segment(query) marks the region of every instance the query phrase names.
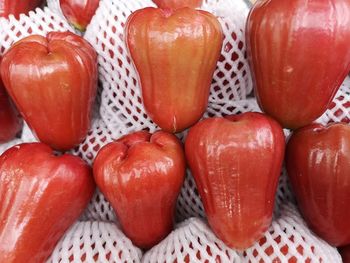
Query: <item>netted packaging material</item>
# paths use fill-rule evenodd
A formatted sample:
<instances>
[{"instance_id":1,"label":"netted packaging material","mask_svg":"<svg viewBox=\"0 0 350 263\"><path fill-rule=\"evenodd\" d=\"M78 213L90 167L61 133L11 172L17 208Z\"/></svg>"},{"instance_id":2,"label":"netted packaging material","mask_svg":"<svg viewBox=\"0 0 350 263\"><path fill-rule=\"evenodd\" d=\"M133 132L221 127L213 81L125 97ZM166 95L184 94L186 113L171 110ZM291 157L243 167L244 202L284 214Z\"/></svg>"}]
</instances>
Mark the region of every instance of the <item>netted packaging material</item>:
<instances>
[{"instance_id":1,"label":"netted packaging material","mask_svg":"<svg viewBox=\"0 0 350 263\"><path fill-rule=\"evenodd\" d=\"M66 20L66 18L63 13L60 6L60 0L46 0L48 8L54 12L61 17L61 18Z\"/></svg>"},{"instance_id":2,"label":"netted packaging material","mask_svg":"<svg viewBox=\"0 0 350 263\"><path fill-rule=\"evenodd\" d=\"M348 75L344 81L335 96L327 111L317 120L317 122L325 125L330 123L337 122L341 122L350 123L350 78Z\"/></svg>"},{"instance_id":3,"label":"netted packaging material","mask_svg":"<svg viewBox=\"0 0 350 263\"><path fill-rule=\"evenodd\" d=\"M142 259L142 263L158 263L189 262L193 263L214 262L240 262L239 256L237 252L229 248L220 240L216 237L204 221L198 218L191 218L181 223L167 238L166 238L160 243L145 253Z\"/></svg>"},{"instance_id":4,"label":"netted packaging material","mask_svg":"<svg viewBox=\"0 0 350 263\"><path fill-rule=\"evenodd\" d=\"M63 263L74 262L78 263L82 262L89 263L95 262L128 263L136 263L140 262L142 255L141 250L133 245L131 241L112 223L102 222L78 222L68 230L64 237L59 242L47 263Z\"/></svg>"},{"instance_id":5,"label":"netted packaging material","mask_svg":"<svg viewBox=\"0 0 350 263\"><path fill-rule=\"evenodd\" d=\"M327 243L313 234L306 225L296 208L292 203L287 202L282 204L279 211L280 213L280 217L274 220L268 232L266 232L264 237L253 246L240 254L242 262L286 262L290 263L295 262L331 262L333 263L342 262L341 258L336 248L332 247Z\"/></svg>"},{"instance_id":6,"label":"netted packaging material","mask_svg":"<svg viewBox=\"0 0 350 263\"><path fill-rule=\"evenodd\" d=\"M14 16L10 15L8 19L4 18L0 18L0 53L1 55L15 42L25 37L33 34L37 34L45 36L48 32L55 31L73 31L67 22L67 21L46 7L43 9L38 8L34 11L30 11L28 15L21 14L19 19L16 19Z\"/></svg>"},{"instance_id":7,"label":"netted packaging material","mask_svg":"<svg viewBox=\"0 0 350 263\"><path fill-rule=\"evenodd\" d=\"M191 218L184 222L165 239L159 244L146 252L141 261L145 263L192 262L275 262L331 262L333 263L342 262L339 254L336 249L330 246L325 242L312 234L293 205L289 203L285 203L281 209L281 216L273 222L269 230L265 234L263 238L252 247L242 252L233 250L228 247L214 235L206 223L202 219L196 218Z\"/></svg>"}]
</instances>

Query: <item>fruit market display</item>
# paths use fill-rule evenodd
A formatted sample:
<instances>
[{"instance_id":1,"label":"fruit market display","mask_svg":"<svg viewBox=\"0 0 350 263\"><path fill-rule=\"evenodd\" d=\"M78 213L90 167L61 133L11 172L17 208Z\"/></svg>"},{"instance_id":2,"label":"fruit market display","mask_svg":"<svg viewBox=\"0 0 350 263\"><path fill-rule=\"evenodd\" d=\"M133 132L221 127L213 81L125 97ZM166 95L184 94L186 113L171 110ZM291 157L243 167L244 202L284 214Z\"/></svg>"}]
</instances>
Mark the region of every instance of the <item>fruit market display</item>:
<instances>
[{"instance_id":1,"label":"fruit market display","mask_svg":"<svg viewBox=\"0 0 350 263\"><path fill-rule=\"evenodd\" d=\"M350 2L346 0L258 0L252 5L244 0L82 0L12 1L0 0L0 263L111 262L349 262L350 232L350 127L350 48Z\"/></svg>"}]
</instances>

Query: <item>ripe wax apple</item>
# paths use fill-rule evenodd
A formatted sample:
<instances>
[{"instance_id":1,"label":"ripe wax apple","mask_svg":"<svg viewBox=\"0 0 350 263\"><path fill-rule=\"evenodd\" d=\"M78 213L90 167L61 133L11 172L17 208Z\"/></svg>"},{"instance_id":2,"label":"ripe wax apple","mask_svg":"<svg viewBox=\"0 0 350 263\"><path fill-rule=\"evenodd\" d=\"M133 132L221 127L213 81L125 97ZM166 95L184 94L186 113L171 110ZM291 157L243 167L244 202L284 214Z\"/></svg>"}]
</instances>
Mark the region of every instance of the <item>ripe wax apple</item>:
<instances>
[{"instance_id":1,"label":"ripe wax apple","mask_svg":"<svg viewBox=\"0 0 350 263\"><path fill-rule=\"evenodd\" d=\"M350 126L343 123L335 123L327 126L323 126L319 124L314 124L300 129L293 133L287 145L286 156L286 162L288 174L302 215L309 226L314 232L333 246L344 246L350 243L350 211L349 207L350 195Z\"/></svg>"},{"instance_id":2,"label":"ripe wax apple","mask_svg":"<svg viewBox=\"0 0 350 263\"><path fill-rule=\"evenodd\" d=\"M349 47L350 37L350 0L324 0L316 1L294 0L261 0L256 2L249 15L247 25L247 51L255 85L255 91L259 104L263 111L281 123L283 127L294 129L310 124L325 112L350 69L350 51Z\"/></svg>"},{"instance_id":3,"label":"ripe wax apple","mask_svg":"<svg viewBox=\"0 0 350 263\"><path fill-rule=\"evenodd\" d=\"M285 140L281 126L273 119L263 114L257 113L245 113L240 115L229 116L225 118L210 118L202 121L191 128L185 143L185 148L187 160L197 185L199 193L203 202L209 224L216 235L231 248L246 249L260 239L271 224L274 202L284 154Z\"/></svg>"},{"instance_id":4,"label":"ripe wax apple","mask_svg":"<svg viewBox=\"0 0 350 263\"><path fill-rule=\"evenodd\" d=\"M139 75L139 83L141 87L143 103L147 112L152 120L165 131L172 132L180 132L194 124L201 118L207 107L210 87L214 71L220 55L223 39L222 29L216 17L207 12L188 8L183 8L175 10L154 8L146 8L134 12L128 19L125 30L126 40L129 51Z\"/></svg>"},{"instance_id":5,"label":"ripe wax apple","mask_svg":"<svg viewBox=\"0 0 350 263\"><path fill-rule=\"evenodd\" d=\"M95 13L97 8L98 8L100 0L60 0L60 5L62 12L69 22L76 28L81 31L85 31L87 27Z\"/></svg>"},{"instance_id":6,"label":"ripe wax apple","mask_svg":"<svg viewBox=\"0 0 350 263\"><path fill-rule=\"evenodd\" d=\"M55 156L51 148L41 143L29 143L12 147L0 156L0 262L13 263L23 262L28 263L44 262L49 257L58 241L69 227L76 221L87 205L95 190L95 185L90 167L79 158L71 155Z\"/></svg>"},{"instance_id":7,"label":"ripe wax apple","mask_svg":"<svg viewBox=\"0 0 350 263\"><path fill-rule=\"evenodd\" d=\"M105 146L98 154L94 163L94 174L96 182L99 187L111 204L115 211L124 232L136 246L147 249L155 245L168 235L172 231L176 201L183 183L185 174L185 159L182 147L180 142L174 135L161 131L151 134L147 132L138 132L125 136L118 140Z\"/></svg>"},{"instance_id":8,"label":"ripe wax apple","mask_svg":"<svg viewBox=\"0 0 350 263\"><path fill-rule=\"evenodd\" d=\"M50 32L46 37L33 35L23 39L13 45L4 55L0 70L5 87L25 120L41 142L45 143L57 150L68 150L79 144L85 137L90 127L92 108L95 98L97 86L97 54L91 45L81 37L69 32Z\"/></svg>"}]
</instances>

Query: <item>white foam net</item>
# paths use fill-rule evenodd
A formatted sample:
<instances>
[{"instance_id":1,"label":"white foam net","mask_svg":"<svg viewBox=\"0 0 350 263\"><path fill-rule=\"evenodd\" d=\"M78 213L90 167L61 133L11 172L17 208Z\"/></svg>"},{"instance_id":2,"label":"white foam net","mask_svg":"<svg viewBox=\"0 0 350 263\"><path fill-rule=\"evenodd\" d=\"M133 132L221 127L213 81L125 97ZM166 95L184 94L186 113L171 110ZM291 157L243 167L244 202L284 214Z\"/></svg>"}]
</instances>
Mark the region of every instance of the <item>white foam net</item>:
<instances>
[{"instance_id":1,"label":"white foam net","mask_svg":"<svg viewBox=\"0 0 350 263\"><path fill-rule=\"evenodd\" d=\"M315 236L305 225L295 207L295 202L288 181L285 170L283 170L276 198L276 207L272 225L264 237L251 248L243 252L233 251L217 239L205 222L205 213L192 176L188 170L178 201L176 213L176 220L179 224L177 229L158 245L143 255L119 230L117 219L110 205L101 192L97 190L88 207L77 223L63 237L48 262L208 262L247 262L321 262L342 262L337 250ZM143 107L136 74L124 42L123 28L127 18L134 10L148 6L155 6L151 0L101 0L100 5L84 36L96 50L98 55L100 85L92 127L85 140L72 151L91 164L100 148L120 136L138 130L147 129L153 132L158 128L148 117ZM244 34L245 22L249 9L243 0L230 1L224 0L205 0L202 8L211 12L217 16L222 26L225 37L221 56L214 74L207 112L203 117L227 115L260 110L252 94L252 80L246 57ZM49 9L38 9L27 16L22 15L20 19L0 19L0 54L10 47L13 42L33 33L44 35L50 31L73 31L62 15L57 0L48 0ZM325 124L334 121L349 121L350 94L348 90L350 80L347 79L337 94L331 107L318 121ZM0 145L0 153L11 146L20 142L36 140L26 125L22 133L22 137L6 144ZM185 131L180 137L186 136Z\"/></svg>"},{"instance_id":2,"label":"white foam net","mask_svg":"<svg viewBox=\"0 0 350 263\"><path fill-rule=\"evenodd\" d=\"M324 125L334 122L341 122L350 123L350 77L347 77L336 94L335 97L332 102L328 109L317 121L318 122Z\"/></svg>"},{"instance_id":3,"label":"white foam net","mask_svg":"<svg viewBox=\"0 0 350 263\"><path fill-rule=\"evenodd\" d=\"M111 262L134 263L140 262L142 255L141 250L135 247L129 239L119 230L115 224L106 222L96 222L87 221L85 222L77 222L74 226L70 228L65 235L60 241L56 247L50 258L47 262L50 263L83 262L90 263L93 262Z\"/></svg>"},{"instance_id":4,"label":"white foam net","mask_svg":"<svg viewBox=\"0 0 350 263\"><path fill-rule=\"evenodd\" d=\"M146 263L161 262L240 262L341 262L341 258L337 250L331 247L325 242L313 235L302 220L299 214L294 206L290 204L284 204L281 208L281 214L278 219L274 220L271 226L263 238L258 241L254 246L244 251L236 251L229 248L214 235L204 220L197 218L192 218L182 223L164 240L159 244L144 254L142 261Z\"/></svg>"}]
</instances>

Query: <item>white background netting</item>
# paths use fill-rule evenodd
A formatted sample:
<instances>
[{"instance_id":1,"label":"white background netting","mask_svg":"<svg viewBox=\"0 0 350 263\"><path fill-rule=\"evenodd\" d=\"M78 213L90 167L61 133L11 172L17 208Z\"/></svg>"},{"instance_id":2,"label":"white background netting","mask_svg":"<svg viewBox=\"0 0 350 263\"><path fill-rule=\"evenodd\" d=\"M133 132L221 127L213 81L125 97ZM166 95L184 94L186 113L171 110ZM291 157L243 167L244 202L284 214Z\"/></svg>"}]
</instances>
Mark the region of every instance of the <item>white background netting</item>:
<instances>
[{"instance_id":1,"label":"white background netting","mask_svg":"<svg viewBox=\"0 0 350 263\"><path fill-rule=\"evenodd\" d=\"M205 222L205 213L192 176L188 170L178 201L176 213L176 220L179 224L176 230L161 243L149 251L142 257L142 252L131 244L119 229L115 214L102 194L98 190L80 220L67 233L57 246L49 262L169 262L189 260L188 262L212 262L219 258L223 262L268 262L274 259L279 262L341 262L338 252L308 230L294 206L294 199L284 170L282 174L276 198L276 206L273 223L263 239L245 252L238 252L228 248L213 234ZM96 50L98 55L100 86L97 106L91 130L86 138L73 152L91 164L100 148L107 143L123 135L136 130L147 129L154 132L157 128L148 117L143 107L136 74L124 43L123 28L128 16L132 11L147 6L154 6L150 0L102 0L96 14L88 28L84 36ZM260 111L256 101L252 96L252 80L246 57L244 34L245 20L249 11L243 1L206 0L202 8L215 14L221 23L225 37L221 56L214 74L206 117L234 114L250 111ZM48 0L49 8L38 9L27 16L22 15L20 19L0 19L0 52L7 50L13 42L33 33L44 35L48 32L54 30L58 31L73 30L61 14L57 0ZM349 121L350 95L348 91L350 80L347 79L337 94L331 107L318 121L324 123L335 121ZM26 126L21 138L0 146L0 153L16 143L35 140Z\"/></svg>"},{"instance_id":2,"label":"white background netting","mask_svg":"<svg viewBox=\"0 0 350 263\"><path fill-rule=\"evenodd\" d=\"M336 250L323 241L313 235L301 219L299 214L294 206L289 204L284 204L280 210L281 214L277 220L274 220L269 230L262 239L249 249L245 251L235 251L227 247L224 243L217 239L204 221L198 218L192 218L180 224L177 229L170 234L163 242L146 252L143 258L143 262L209 262L341 262L340 256Z\"/></svg>"},{"instance_id":3,"label":"white background netting","mask_svg":"<svg viewBox=\"0 0 350 263\"><path fill-rule=\"evenodd\" d=\"M70 228L65 237L61 239L47 263L83 262L89 263L93 262L112 262L135 263L140 262L142 255L141 250L133 246L130 240L119 230L115 224L106 222L97 222L86 221L82 222L78 222Z\"/></svg>"}]
</instances>

